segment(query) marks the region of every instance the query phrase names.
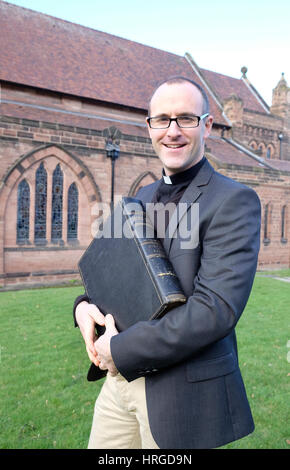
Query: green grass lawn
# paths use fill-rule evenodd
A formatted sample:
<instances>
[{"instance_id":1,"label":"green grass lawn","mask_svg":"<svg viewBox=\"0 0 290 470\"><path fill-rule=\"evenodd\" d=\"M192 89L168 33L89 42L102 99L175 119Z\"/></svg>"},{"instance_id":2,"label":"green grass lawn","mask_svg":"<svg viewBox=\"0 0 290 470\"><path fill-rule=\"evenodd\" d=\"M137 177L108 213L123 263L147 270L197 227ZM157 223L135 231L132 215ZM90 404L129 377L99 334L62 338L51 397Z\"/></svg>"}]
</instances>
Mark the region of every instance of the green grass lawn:
<instances>
[{"instance_id":1,"label":"green grass lawn","mask_svg":"<svg viewBox=\"0 0 290 470\"><path fill-rule=\"evenodd\" d=\"M57 449L86 448L91 425L94 403L102 382L87 382L86 377L89 361L78 329L73 328L71 309L74 298L83 291L81 287L68 287L4 292L0 293L0 320L1 324L0 341L0 448L20 449L53 448ZM267 278L256 277L251 297L237 328L240 363L255 421L256 431L251 435L224 448L290 448L289 411L289 369L287 354L290 350L287 346L290 335L288 327L289 317L290 283Z\"/></svg>"}]
</instances>

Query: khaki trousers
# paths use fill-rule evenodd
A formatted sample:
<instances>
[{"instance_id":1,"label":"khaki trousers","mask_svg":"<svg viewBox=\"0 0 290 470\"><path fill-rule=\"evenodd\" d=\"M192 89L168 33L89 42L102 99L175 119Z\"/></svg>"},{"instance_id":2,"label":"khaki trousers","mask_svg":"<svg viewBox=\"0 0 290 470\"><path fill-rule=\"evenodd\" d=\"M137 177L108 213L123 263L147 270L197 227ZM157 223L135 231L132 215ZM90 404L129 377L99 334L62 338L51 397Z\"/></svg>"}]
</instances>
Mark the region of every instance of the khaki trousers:
<instances>
[{"instance_id":1,"label":"khaki trousers","mask_svg":"<svg viewBox=\"0 0 290 470\"><path fill-rule=\"evenodd\" d=\"M113 377L108 374L100 393L96 401L91 432L88 445L88 449L159 449L153 438L150 430L146 403L145 384L145 378L141 377L129 383L119 374Z\"/></svg>"}]
</instances>

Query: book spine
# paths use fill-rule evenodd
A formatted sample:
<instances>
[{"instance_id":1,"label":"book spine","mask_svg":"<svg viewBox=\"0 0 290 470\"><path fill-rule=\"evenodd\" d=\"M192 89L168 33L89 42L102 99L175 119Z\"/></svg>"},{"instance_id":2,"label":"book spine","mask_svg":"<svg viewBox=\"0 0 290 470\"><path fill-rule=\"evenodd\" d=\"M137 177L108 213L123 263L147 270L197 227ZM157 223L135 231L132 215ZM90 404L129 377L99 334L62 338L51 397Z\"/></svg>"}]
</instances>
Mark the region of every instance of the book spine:
<instances>
[{"instance_id":1,"label":"book spine","mask_svg":"<svg viewBox=\"0 0 290 470\"><path fill-rule=\"evenodd\" d=\"M132 213L126 211L126 206L124 203L124 212L125 218L132 232L133 237L136 243L151 277L153 281L161 302L171 306L186 302L186 298L183 292L178 278L174 271L171 263L167 256L160 240L155 237L154 228L151 222L148 218L141 204L140 205L140 210L136 210Z\"/></svg>"}]
</instances>

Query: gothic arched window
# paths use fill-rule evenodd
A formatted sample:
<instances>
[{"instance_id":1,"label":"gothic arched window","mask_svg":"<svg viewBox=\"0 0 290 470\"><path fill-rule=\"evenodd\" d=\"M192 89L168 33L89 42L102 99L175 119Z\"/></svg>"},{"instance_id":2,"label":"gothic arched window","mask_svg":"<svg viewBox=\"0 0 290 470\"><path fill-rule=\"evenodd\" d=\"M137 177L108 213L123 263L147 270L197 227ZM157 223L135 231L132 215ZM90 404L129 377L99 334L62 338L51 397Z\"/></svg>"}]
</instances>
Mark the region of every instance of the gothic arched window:
<instances>
[{"instance_id":1,"label":"gothic arched window","mask_svg":"<svg viewBox=\"0 0 290 470\"><path fill-rule=\"evenodd\" d=\"M67 238L68 240L72 240L77 239L78 225L78 191L77 187L75 183L72 183L69 188L68 193L68 213L67 234Z\"/></svg>"},{"instance_id":2,"label":"gothic arched window","mask_svg":"<svg viewBox=\"0 0 290 470\"><path fill-rule=\"evenodd\" d=\"M264 245L268 245L270 242L270 203L266 204L264 212L264 241L263 239Z\"/></svg>"},{"instance_id":3,"label":"gothic arched window","mask_svg":"<svg viewBox=\"0 0 290 470\"><path fill-rule=\"evenodd\" d=\"M45 242L46 238L46 220L47 198L47 174L43 164L42 162L36 172L35 195L35 222L34 233L35 243L41 243Z\"/></svg>"},{"instance_id":4,"label":"gothic arched window","mask_svg":"<svg viewBox=\"0 0 290 470\"><path fill-rule=\"evenodd\" d=\"M257 145L256 141L251 141L249 145L253 150L257 150Z\"/></svg>"},{"instance_id":5,"label":"gothic arched window","mask_svg":"<svg viewBox=\"0 0 290 470\"><path fill-rule=\"evenodd\" d=\"M63 199L63 174L59 163L55 169L53 173L52 188L52 209L51 232L51 238L52 242L58 240L62 239L62 223L63 217L62 219Z\"/></svg>"},{"instance_id":6,"label":"gothic arched window","mask_svg":"<svg viewBox=\"0 0 290 470\"><path fill-rule=\"evenodd\" d=\"M286 233L287 231L287 215L286 213L287 207L285 204L282 208L281 215L281 242L283 243L287 243Z\"/></svg>"},{"instance_id":7,"label":"gothic arched window","mask_svg":"<svg viewBox=\"0 0 290 470\"><path fill-rule=\"evenodd\" d=\"M24 243L28 243L29 239L29 224L30 202L30 189L28 184L25 179L20 182L18 186L17 197L17 243L23 244Z\"/></svg>"},{"instance_id":8,"label":"gothic arched window","mask_svg":"<svg viewBox=\"0 0 290 470\"><path fill-rule=\"evenodd\" d=\"M262 142L261 144L259 144L258 148L258 152L260 155L264 155L265 151L265 146Z\"/></svg>"}]
</instances>

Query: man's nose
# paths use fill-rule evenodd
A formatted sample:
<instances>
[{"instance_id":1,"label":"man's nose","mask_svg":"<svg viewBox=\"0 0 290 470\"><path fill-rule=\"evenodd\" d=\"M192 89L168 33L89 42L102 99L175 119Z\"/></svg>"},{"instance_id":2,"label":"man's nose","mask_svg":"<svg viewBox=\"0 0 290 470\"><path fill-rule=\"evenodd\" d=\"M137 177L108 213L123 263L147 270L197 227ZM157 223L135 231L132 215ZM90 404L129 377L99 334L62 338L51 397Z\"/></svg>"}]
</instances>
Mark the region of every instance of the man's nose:
<instances>
[{"instance_id":1,"label":"man's nose","mask_svg":"<svg viewBox=\"0 0 290 470\"><path fill-rule=\"evenodd\" d=\"M178 126L176 121L171 121L170 125L167 130L167 136L171 137L175 137L180 135L181 134L181 130L179 126Z\"/></svg>"}]
</instances>

